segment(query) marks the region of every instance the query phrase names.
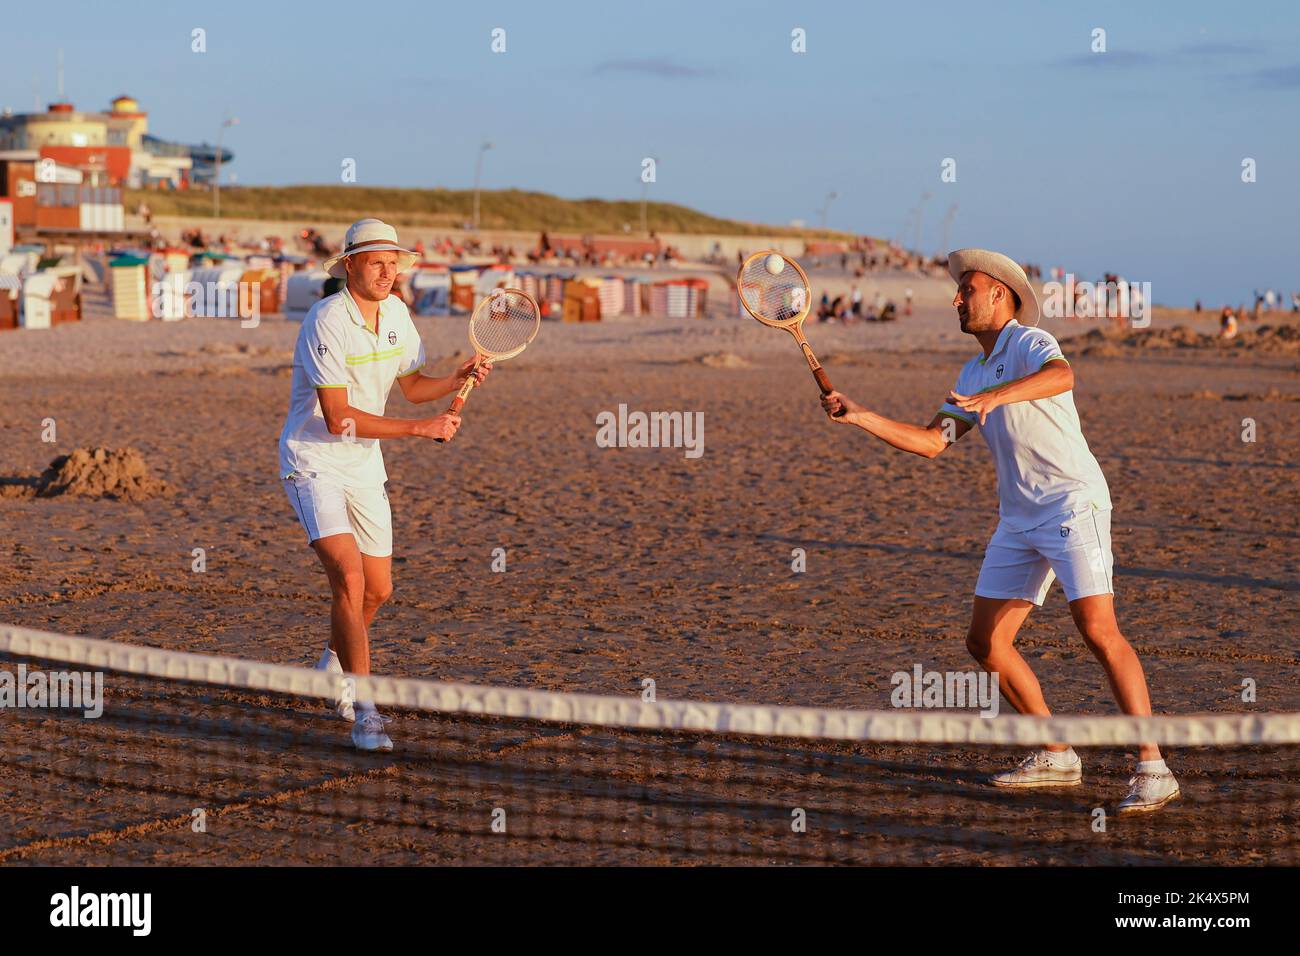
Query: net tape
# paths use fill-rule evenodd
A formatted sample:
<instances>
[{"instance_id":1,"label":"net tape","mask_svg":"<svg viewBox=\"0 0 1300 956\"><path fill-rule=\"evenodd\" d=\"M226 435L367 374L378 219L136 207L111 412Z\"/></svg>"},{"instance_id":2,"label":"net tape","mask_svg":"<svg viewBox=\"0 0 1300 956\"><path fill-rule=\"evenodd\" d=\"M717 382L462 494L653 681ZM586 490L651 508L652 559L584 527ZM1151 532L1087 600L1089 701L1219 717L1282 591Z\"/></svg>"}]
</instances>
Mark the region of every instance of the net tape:
<instances>
[{"instance_id":1,"label":"net tape","mask_svg":"<svg viewBox=\"0 0 1300 956\"><path fill-rule=\"evenodd\" d=\"M1058 716L1046 718L1009 714L991 718L950 712L876 711L681 701L646 702L639 698L473 685L430 680L372 676L354 678L357 698L406 709L647 730L652 729L853 741L1038 745L1049 740L1080 746L1130 746L1146 742L1175 746L1234 746L1300 743L1300 713L1208 714L1141 718L1125 716ZM310 668L177 651L0 625L0 652L139 675L206 683L236 689L271 691L327 699L337 696L341 678Z\"/></svg>"}]
</instances>

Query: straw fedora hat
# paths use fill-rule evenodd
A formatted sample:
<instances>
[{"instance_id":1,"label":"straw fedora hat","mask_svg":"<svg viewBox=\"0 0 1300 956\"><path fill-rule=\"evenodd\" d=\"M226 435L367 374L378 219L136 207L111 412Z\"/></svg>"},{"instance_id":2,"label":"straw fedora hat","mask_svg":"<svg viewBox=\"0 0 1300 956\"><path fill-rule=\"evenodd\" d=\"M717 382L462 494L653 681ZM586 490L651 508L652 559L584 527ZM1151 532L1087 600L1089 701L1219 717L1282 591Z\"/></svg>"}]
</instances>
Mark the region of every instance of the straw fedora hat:
<instances>
[{"instance_id":1,"label":"straw fedora hat","mask_svg":"<svg viewBox=\"0 0 1300 956\"><path fill-rule=\"evenodd\" d=\"M354 222L347 231L343 251L325 260L322 267L334 278L346 278L346 269L343 260L353 254L368 252L393 251L398 253L398 272L407 271L420 257L398 243L395 228L377 219L369 218Z\"/></svg>"},{"instance_id":2,"label":"straw fedora hat","mask_svg":"<svg viewBox=\"0 0 1300 956\"><path fill-rule=\"evenodd\" d=\"M948 258L948 269L952 278L959 283L963 274L968 271L982 272L1006 284L1019 297L1020 305L1015 314L1015 319L1023 325L1036 326L1040 319L1040 306L1034 289L1021 266L1007 256L989 250L968 248L950 252Z\"/></svg>"}]
</instances>

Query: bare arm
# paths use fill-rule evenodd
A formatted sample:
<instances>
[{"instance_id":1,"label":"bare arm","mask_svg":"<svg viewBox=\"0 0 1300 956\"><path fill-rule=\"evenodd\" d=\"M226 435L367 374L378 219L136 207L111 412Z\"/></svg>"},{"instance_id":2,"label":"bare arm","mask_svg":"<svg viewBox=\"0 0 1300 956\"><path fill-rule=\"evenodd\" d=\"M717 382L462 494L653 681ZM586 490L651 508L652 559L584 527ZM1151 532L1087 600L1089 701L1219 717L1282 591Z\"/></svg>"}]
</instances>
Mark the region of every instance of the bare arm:
<instances>
[{"instance_id":1,"label":"bare arm","mask_svg":"<svg viewBox=\"0 0 1300 956\"><path fill-rule=\"evenodd\" d=\"M978 415L983 426L988 413L1002 405L1051 397L1071 390L1074 386L1074 372L1064 359L1054 359L1044 364L1039 371L1000 387L970 397L950 392L951 402L966 411Z\"/></svg>"},{"instance_id":2,"label":"bare arm","mask_svg":"<svg viewBox=\"0 0 1300 956\"><path fill-rule=\"evenodd\" d=\"M397 381L406 399L413 404L418 404L435 401L458 390L460 383L451 376L443 377L430 377L416 372L398 378Z\"/></svg>"},{"instance_id":3,"label":"bare arm","mask_svg":"<svg viewBox=\"0 0 1300 956\"><path fill-rule=\"evenodd\" d=\"M895 448L932 459L974 426L948 415L937 414L927 426L919 426L892 420L869 410L837 392L832 392L821 400L833 422L856 425ZM845 410L843 416L835 418L835 414L842 406Z\"/></svg>"},{"instance_id":4,"label":"bare arm","mask_svg":"<svg viewBox=\"0 0 1300 956\"><path fill-rule=\"evenodd\" d=\"M460 417L446 414L427 419L399 419L371 414L349 405L346 388L318 388L316 391L324 419L331 434L341 435L346 432L357 438L386 438L415 436L448 440L455 434L460 422Z\"/></svg>"},{"instance_id":5,"label":"bare arm","mask_svg":"<svg viewBox=\"0 0 1300 956\"><path fill-rule=\"evenodd\" d=\"M399 377L397 381L406 399L413 404L427 403L457 392L472 372L476 378L476 385L481 384L492 367L488 362L475 369L475 358L470 358L459 366L452 374L446 377L430 377L418 372Z\"/></svg>"}]
</instances>

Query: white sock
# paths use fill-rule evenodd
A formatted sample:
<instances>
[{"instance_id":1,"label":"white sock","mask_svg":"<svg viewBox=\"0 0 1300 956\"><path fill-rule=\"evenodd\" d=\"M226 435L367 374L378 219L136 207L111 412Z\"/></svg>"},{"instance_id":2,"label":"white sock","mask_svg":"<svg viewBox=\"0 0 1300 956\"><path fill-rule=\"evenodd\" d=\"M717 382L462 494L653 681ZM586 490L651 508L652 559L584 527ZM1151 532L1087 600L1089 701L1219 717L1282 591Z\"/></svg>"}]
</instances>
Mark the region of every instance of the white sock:
<instances>
[{"instance_id":1,"label":"white sock","mask_svg":"<svg viewBox=\"0 0 1300 956\"><path fill-rule=\"evenodd\" d=\"M318 669L324 669L331 662L338 663L338 658L336 652L327 644L319 660Z\"/></svg>"},{"instance_id":2,"label":"white sock","mask_svg":"<svg viewBox=\"0 0 1300 956\"><path fill-rule=\"evenodd\" d=\"M1141 761L1137 764L1137 773L1144 774L1164 775L1170 772L1163 758L1157 760Z\"/></svg>"},{"instance_id":3,"label":"white sock","mask_svg":"<svg viewBox=\"0 0 1300 956\"><path fill-rule=\"evenodd\" d=\"M1055 766L1064 768L1072 766L1080 760L1072 747L1063 752L1046 751L1050 762Z\"/></svg>"}]
</instances>

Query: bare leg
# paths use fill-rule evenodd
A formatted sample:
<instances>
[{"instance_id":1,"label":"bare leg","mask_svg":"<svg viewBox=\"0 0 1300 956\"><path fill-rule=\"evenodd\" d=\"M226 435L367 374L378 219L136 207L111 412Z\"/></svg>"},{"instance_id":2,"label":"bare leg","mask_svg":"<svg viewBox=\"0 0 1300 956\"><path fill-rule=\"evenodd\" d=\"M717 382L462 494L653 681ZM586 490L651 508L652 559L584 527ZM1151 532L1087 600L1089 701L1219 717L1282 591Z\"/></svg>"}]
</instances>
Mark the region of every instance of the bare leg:
<instances>
[{"instance_id":1,"label":"bare leg","mask_svg":"<svg viewBox=\"0 0 1300 956\"><path fill-rule=\"evenodd\" d=\"M1000 694L1020 713L1041 716L1051 716L1039 683L1031 668L1014 646L1014 640L1020 628L1034 606L1032 602L1020 599L999 599L976 596L967 641L967 649L985 671L997 674ZM1048 743L1045 748L1057 752L1065 752L1069 747L1058 743Z\"/></svg>"},{"instance_id":2,"label":"bare leg","mask_svg":"<svg viewBox=\"0 0 1300 956\"><path fill-rule=\"evenodd\" d=\"M319 539L312 543L326 572L332 592L330 646L338 655L344 671L351 674L369 675L369 651L366 619L364 615L365 581L362 557L353 534L343 533Z\"/></svg>"},{"instance_id":3,"label":"bare leg","mask_svg":"<svg viewBox=\"0 0 1300 956\"><path fill-rule=\"evenodd\" d=\"M1089 648L1105 670L1113 694L1122 711L1126 714L1136 716L1150 716L1152 712L1148 687L1140 659L1120 631L1115 614L1112 594L1101 594L1070 601L1070 610L1079 631ZM1139 760L1161 760L1160 749L1154 744L1142 744L1139 749Z\"/></svg>"},{"instance_id":4,"label":"bare leg","mask_svg":"<svg viewBox=\"0 0 1300 956\"><path fill-rule=\"evenodd\" d=\"M377 611L390 597L393 589L391 573L392 556L377 557L363 554L361 556L364 578L364 588L362 614L367 634Z\"/></svg>"}]
</instances>

